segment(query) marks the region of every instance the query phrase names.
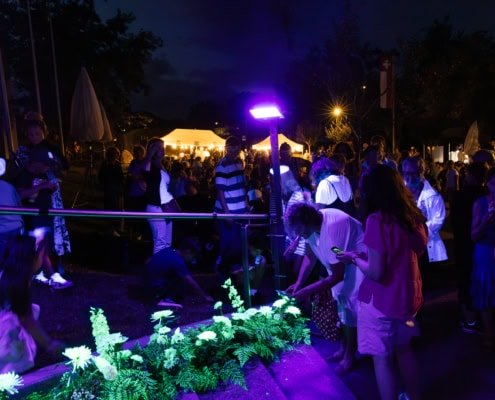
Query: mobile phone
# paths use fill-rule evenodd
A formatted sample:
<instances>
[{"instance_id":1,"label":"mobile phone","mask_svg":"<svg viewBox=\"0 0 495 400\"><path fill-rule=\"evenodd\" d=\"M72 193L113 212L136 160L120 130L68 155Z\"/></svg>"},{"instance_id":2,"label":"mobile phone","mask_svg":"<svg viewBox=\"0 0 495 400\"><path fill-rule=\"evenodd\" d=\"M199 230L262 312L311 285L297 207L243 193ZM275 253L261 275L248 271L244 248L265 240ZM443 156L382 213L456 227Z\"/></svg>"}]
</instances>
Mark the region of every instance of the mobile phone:
<instances>
[{"instance_id":1,"label":"mobile phone","mask_svg":"<svg viewBox=\"0 0 495 400\"><path fill-rule=\"evenodd\" d=\"M337 255L342 254L340 253L344 253L342 252L344 251L339 248L335 246L334 245L331 249L331 251Z\"/></svg>"}]
</instances>

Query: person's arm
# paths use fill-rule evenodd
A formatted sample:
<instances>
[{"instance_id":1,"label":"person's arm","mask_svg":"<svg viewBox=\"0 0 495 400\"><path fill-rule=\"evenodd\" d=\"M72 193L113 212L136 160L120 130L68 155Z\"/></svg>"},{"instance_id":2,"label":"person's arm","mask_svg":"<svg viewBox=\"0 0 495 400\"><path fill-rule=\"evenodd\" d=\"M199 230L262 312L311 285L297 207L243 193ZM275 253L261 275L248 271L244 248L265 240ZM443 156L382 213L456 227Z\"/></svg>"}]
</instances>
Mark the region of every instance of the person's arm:
<instances>
[{"instance_id":1,"label":"person's arm","mask_svg":"<svg viewBox=\"0 0 495 400\"><path fill-rule=\"evenodd\" d=\"M24 199L29 197L35 194L44 189L53 190L55 190L57 186L57 183L55 182L46 181L38 185L30 187L31 188L17 188L17 190L21 199Z\"/></svg>"},{"instance_id":2,"label":"person's arm","mask_svg":"<svg viewBox=\"0 0 495 400\"><path fill-rule=\"evenodd\" d=\"M375 281L379 281L382 279L385 272L386 266L385 254L379 252L372 248L368 248L368 254L356 252L357 251L345 252L338 255L336 257L346 263L353 263L362 271L365 276Z\"/></svg>"},{"instance_id":3,"label":"person's arm","mask_svg":"<svg viewBox=\"0 0 495 400\"><path fill-rule=\"evenodd\" d=\"M341 262L335 264L331 264L330 266L332 273L331 275L325 278L303 288L294 293L294 297L297 299L303 299L308 297L325 289L330 288L341 282L344 278L345 265Z\"/></svg>"},{"instance_id":4,"label":"person's arm","mask_svg":"<svg viewBox=\"0 0 495 400\"><path fill-rule=\"evenodd\" d=\"M316 263L316 257L308 245L307 244L306 250L306 254L303 259L301 265L297 279L295 283L286 289L287 293L292 294L298 291L303 285L306 281L314 267Z\"/></svg>"},{"instance_id":5,"label":"person's arm","mask_svg":"<svg viewBox=\"0 0 495 400\"><path fill-rule=\"evenodd\" d=\"M35 340L38 344L49 352L54 353L61 351L63 347L63 343L59 341L52 339L46 332L42 327L38 320L33 317L32 313L25 316L19 316L19 320L21 324L26 330Z\"/></svg>"},{"instance_id":6,"label":"person's arm","mask_svg":"<svg viewBox=\"0 0 495 400\"><path fill-rule=\"evenodd\" d=\"M192 288L198 295L202 297L205 301L212 302L214 301L212 297L207 294L200 286L192 276L193 275L183 275L182 278L186 284Z\"/></svg>"},{"instance_id":7,"label":"person's arm","mask_svg":"<svg viewBox=\"0 0 495 400\"><path fill-rule=\"evenodd\" d=\"M228 207L227 202L225 197L224 190L218 189L217 190L217 196L220 203L222 207L223 211L223 213L227 214L231 212L229 210Z\"/></svg>"},{"instance_id":8,"label":"person's arm","mask_svg":"<svg viewBox=\"0 0 495 400\"><path fill-rule=\"evenodd\" d=\"M438 234L443 225L445 218L445 205L443 200L440 194L436 194L430 198L425 200L427 203L427 219L426 223L428 230L429 235L433 235Z\"/></svg>"}]
</instances>

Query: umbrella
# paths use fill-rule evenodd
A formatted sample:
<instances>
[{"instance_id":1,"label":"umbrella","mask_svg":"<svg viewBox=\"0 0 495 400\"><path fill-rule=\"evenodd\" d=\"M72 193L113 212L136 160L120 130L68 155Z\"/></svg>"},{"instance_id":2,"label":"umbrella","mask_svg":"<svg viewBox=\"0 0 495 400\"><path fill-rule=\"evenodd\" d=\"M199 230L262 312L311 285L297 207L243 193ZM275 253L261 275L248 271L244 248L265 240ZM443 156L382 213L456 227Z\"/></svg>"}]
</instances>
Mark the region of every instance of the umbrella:
<instances>
[{"instance_id":1,"label":"umbrella","mask_svg":"<svg viewBox=\"0 0 495 400\"><path fill-rule=\"evenodd\" d=\"M100 105L102 116L104 131L103 129L103 134L100 140L103 142L112 142L114 138L113 139L113 135L110 124L108 119L104 108L102 104L100 102Z\"/></svg>"},{"instance_id":2,"label":"umbrella","mask_svg":"<svg viewBox=\"0 0 495 400\"><path fill-rule=\"evenodd\" d=\"M463 149L464 153L470 156L472 156L476 151L480 149L479 138L479 131L477 121L474 121L470 127L466 136L464 143Z\"/></svg>"},{"instance_id":3,"label":"umbrella","mask_svg":"<svg viewBox=\"0 0 495 400\"><path fill-rule=\"evenodd\" d=\"M77 81L72 99L70 120L71 122L71 134L74 139L83 142L92 142L101 140L103 136L105 129L101 108L92 83L86 69L83 67Z\"/></svg>"}]
</instances>

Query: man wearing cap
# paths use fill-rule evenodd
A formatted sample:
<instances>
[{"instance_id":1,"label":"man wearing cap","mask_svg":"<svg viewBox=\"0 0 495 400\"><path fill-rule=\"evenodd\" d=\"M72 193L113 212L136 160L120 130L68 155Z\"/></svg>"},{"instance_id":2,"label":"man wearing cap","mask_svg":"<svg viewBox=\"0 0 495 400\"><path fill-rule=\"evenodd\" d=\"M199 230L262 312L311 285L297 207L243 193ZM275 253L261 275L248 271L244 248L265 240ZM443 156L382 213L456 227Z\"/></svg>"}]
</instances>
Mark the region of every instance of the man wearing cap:
<instances>
[{"instance_id":1,"label":"man wearing cap","mask_svg":"<svg viewBox=\"0 0 495 400\"><path fill-rule=\"evenodd\" d=\"M0 259L3 258L4 251L10 239L21 233L23 226L23 222L22 217L18 214L7 214L1 215L0 213ZM3 179L0 179L0 206L5 207L20 207L21 203L20 198L15 188L9 183ZM4 176L6 169L6 160L0 157L0 176Z\"/></svg>"},{"instance_id":2,"label":"man wearing cap","mask_svg":"<svg viewBox=\"0 0 495 400\"><path fill-rule=\"evenodd\" d=\"M225 142L225 155L218 163L215 169L215 186L217 195L214 210L217 214L245 214L248 208L246 194L246 186L244 174L244 165L239 156L241 148L239 138L230 135ZM240 245L240 225L234 221L221 220L218 225L220 237L220 245L219 256L215 267L218 272L224 274L230 269L229 265L231 266L239 262L241 250Z\"/></svg>"}]
</instances>

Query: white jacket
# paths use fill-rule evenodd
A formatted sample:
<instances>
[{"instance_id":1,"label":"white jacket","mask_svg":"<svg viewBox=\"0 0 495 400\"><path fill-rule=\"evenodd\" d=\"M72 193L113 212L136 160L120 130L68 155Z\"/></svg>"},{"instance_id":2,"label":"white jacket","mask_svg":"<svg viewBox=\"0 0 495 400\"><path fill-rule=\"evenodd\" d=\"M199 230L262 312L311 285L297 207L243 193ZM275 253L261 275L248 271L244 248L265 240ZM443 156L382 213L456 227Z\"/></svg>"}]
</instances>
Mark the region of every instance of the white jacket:
<instances>
[{"instance_id":1,"label":"white jacket","mask_svg":"<svg viewBox=\"0 0 495 400\"><path fill-rule=\"evenodd\" d=\"M429 260L431 262L437 262L447 260L448 258L445 246L440 236L440 231L445 219L445 205L443 199L439 193L431 186L427 180L423 180L424 186L417 201L417 205L427 219L426 224L428 228L428 239L427 248Z\"/></svg>"}]
</instances>

